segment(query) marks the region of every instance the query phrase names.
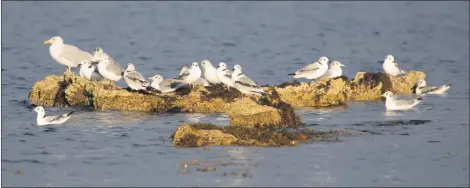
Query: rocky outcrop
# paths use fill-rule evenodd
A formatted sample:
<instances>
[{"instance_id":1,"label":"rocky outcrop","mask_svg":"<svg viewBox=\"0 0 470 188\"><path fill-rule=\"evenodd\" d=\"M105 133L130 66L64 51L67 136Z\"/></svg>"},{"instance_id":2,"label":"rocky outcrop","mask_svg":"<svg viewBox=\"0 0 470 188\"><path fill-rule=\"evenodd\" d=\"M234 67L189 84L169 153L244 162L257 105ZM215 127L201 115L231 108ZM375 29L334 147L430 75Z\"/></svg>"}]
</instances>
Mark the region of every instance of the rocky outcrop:
<instances>
[{"instance_id":1,"label":"rocky outcrop","mask_svg":"<svg viewBox=\"0 0 470 188\"><path fill-rule=\"evenodd\" d=\"M287 106L298 107L332 106L344 104L349 100L376 100L381 98L381 94L388 90L398 94L412 94L411 89L417 80L424 78L425 74L419 71L410 71L407 75L395 77L381 73L374 73L358 72L353 80L349 80L344 76L336 78L309 83L302 83L298 82L286 83L276 86L268 86L263 88L271 95L260 97L255 96L242 98L240 93L232 88L228 90L220 85L206 87L197 86L191 90L186 88L176 93L161 94L157 92L145 93L131 92L117 86L112 81L89 81L72 73L67 73L63 76L47 76L44 80L36 82L32 89L29 97L31 103L48 107L57 107L82 105L101 110L127 110L161 112L175 112L226 113L232 118L235 124L246 123L255 125L249 121L256 121L263 125L272 124L283 121L282 113L290 113ZM249 116L258 120L239 121ZM278 113L281 106L284 110Z\"/></svg>"},{"instance_id":2,"label":"rocky outcrop","mask_svg":"<svg viewBox=\"0 0 470 188\"><path fill-rule=\"evenodd\" d=\"M273 88L273 90L279 94L281 100L295 107L318 106L322 107L336 105L345 104L347 100L347 94L348 82L346 77L339 77L334 79L322 80L311 83L301 83L297 82L291 83L285 83L280 85Z\"/></svg>"},{"instance_id":3,"label":"rocky outcrop","mask_svg":"<svg viewBox=\"0 0 470 188\"><path fill-rule=\"evenodd\" d=\"M302 83L296 82L264 87L268 94L264 96L248 96L242 97L241 93L232 88L227 89L221 85L210 86L206 87L196 85L193 89L184 88L174 93L167 93L163 94L157 91L147 92L132 92L124 88L120 88L110 81L90 81L69 72L62 76L47 76L44 80L36 82L31 91L29 97L32 104L48 107L83 106L99 110L115 110L156 112L163 113L167 112L198 113L224 113L228 115L231 121L230 126L222 128L208 124L183 125L177 128L173 136L175 146L190 147L213 145L282 146L293 146L305 141L310 141L320 138L323 133L304 131L289 132L277 128L292 128L299 127L302 123L292 107L325 107L345 104L349 100L376 100L381 98L381 94L388 90L398 94L412 94L411 89L417 80L424 78L425 74L419 71L410 71L407 75L396 77L387 75L383 73L374 73L358 72L353 80L349 80L344 76L332 79L318 81L311 83Z\"/></svg>"},{"instance_id":4,"label":"rocky outcrop","mask_svg":"<svg viewBox=\"0 0 470 188\"><path fill-rule=\"evenodd\" d=\"M167 112L202 113L225 113L231 118L231 125L235 126L254 127L294 127L299 126L301 122L291 106L280 101L271 100L272 96L262 97L246 97L242 98L240 93L232 89L229 91L220 85L207 87L199 86L194 87L191 91L186 88L176 93L163 94L156 91L147 93L135 92L131 92L125 89L118 87L111 82L107 81L89 81L72 73L67 73L63 76L49 76L44 80L37 82L34 86L29 97L32 104L49 107L78 106L87 106L94 109L103 110L146 111L163 113Z\"/></svg>"}]
</instances>

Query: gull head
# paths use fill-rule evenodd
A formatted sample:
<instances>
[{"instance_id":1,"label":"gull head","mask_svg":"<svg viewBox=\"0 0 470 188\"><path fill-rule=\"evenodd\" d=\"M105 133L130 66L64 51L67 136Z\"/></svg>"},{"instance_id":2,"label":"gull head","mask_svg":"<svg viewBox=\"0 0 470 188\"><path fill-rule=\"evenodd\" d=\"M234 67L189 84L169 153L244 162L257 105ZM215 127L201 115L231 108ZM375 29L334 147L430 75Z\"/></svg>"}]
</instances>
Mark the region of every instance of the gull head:
<instances>
[{"instance_id":1,"label":"gull head","mask_svg":"<svg viewBox=\"0 0 470 188\"><path fill-rule=\"evenodd\" d=\"M240 65L236 64L233 69L234 73L237 74L242 73L242 69Z\"/></svg>"},{"instance_id":2,"label":"gull head","mask_svg":"<svg viewBox=\"0 0 470 188\"><path fill-rule=\"evenodd\" d=\"M394 61L394 57L392 55L388 55L385 57L385 61L392 61L393 62Z\"/></svg>"},{"instance_id":3,"label":"gull head","mask_svg":"<svg viewBox=\"0 0 470 188\"><path fill-rule=\"evenodd\" d=\"M386 91L385 93L380 96L382 96L386 98L392 98L393 97L393 93L390 91Z\"/></svg>"},{"instance_id":4,"label":"gull head","mask_svg":"<svg viewBox=\"0 0 470 188\"><path fill-rule=\"evenodd\" d=\"M342 66L346 66L342 64L338 61L334 61L331 63L331 67L334 68L340 68Z\"/></svg>"},{"instance_id":5,"label":"gull head","mask_svg":"<svg viewBox=\"0 0 470 188\"><path fill-rule=\"evenodd\" d=\"M323 65L326 66L324 65L328 65L327 64L329 61L330 60L326 57L323 56L319 58L318 62Z\"/></svg>"},{"instance_id":6,"label":"gull head","mask_svg":"<svg viewBox=\"0 0 470 188\"><path fill-rule=\"evenodd\" d=\"M191 66L191 68L199 68L198 62L193 62Z\"/></svg>"},{"instance_id":7,"label":"gull head","mask_svg":"<svg viewBox=\"0 0 470 188\"><path fill-rule=\"evenodd\" d=\"M201 62L201 66L205 69L210 66L212 66L211 62L208 60L202 60Z\"/></svg>"},{"instance_id":8,"label":"gull head","mask_svg":"<svg viewBox=\"0 0 470 188\"><path fill-rule=\"evenodd\" d=\"M44 108L42 106L38 106L34 108L33 111L35 111L39 114L45 114Z\"/></svg>"},{"instance_id":9,"label":"gull head","mask_svg":"<svg viewBox=\"0 0 470 188\"><path fill-rule=\"evenodd\" d=\"M53 37L48 40L44 41L44 44L63 44L63 39L59 36L55 36Z\"/></svg>"},{"instance_id":10,"label":"gull head","mask_svg":"<svg viewBox=\"0 0 470 188\"><path fill-rule=\"evenodd\" d=\"M423 87L427 85L426 81L423 79L419 79L416 84L417 84L418 87Z\"/></svg>"},{"instance_id":11,"label":"gull head","mask_svg":"<svg viewBox=\"0 0 470 188\"><path fill-rule=\"evenodd\" d=\"M157 75L152 76L154 77L149 77L149 79L155 82L159 83L163 81L163 77L161 75L157 74Z\"/></svg>"},{"instance_id":12,"label":"gull head","mask_svg":"<svg viewBox=\"0 0 470 188\"><path fill-rule=\"evenodd\" d=\"M127 66L126 71L135 71L135 68L133 64L132 63L128 63ZM110 59L108 58L107 58L108 60Z\"/></svg>"},{"instance_id":13,"label":"gull head","mask_svg":"<svg viewBox=\"0 0 470 188\"><path fill-rule=\"evenodd\" d=\"M227 66L224 62L220 62L219 64L219 68L227 68Z\"/></svg>"},{"instance_id":14,"label":"gull head","mask_svg":"<svg viewBox=\"0 0 470 188\"><path fill-rule=\"evenodd\" d=\"M86 67L84 66L91 68L91 62L87 60L85 60L81 61L78 65L78 67L82 67L80 66Z\"/></svg>"},{"instance_id":15,"label":"gull head","mask_svg":"<svg viewBox=\"0 0 470 188\"><path fill-rule=\"evenodd\" d=\"M100 57L104 52L102 48L100 47L98 47L94 49L93 53L93 57L96 58Z\"/></svg>"}]
</instances>

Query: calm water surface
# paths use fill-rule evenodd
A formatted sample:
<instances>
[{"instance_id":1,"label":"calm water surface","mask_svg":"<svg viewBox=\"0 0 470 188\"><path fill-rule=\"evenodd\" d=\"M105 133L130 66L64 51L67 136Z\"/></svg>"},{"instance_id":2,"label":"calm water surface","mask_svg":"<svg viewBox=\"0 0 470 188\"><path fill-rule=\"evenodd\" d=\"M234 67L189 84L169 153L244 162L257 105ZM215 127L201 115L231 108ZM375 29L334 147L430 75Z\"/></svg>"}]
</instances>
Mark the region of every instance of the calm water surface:
<instances>
[{"instance_id":1,"label":"calm water surface","mask_svg":"<svg viewBox=\"0 0 470 188\"><path fill-rule=\"evenodd\" d=\"M331 186L469 186L469 13L468 2L222 2L4 2L2 12L2 182L4 186ZM29 107L28 94L34 82L52 74L61 75L65 69L53 61L43 41L55 35L61 35L66 43L73 44L89 51L100 45L123 66L132 62L146 78L158 73L168 78L177 75L179 66L207 58L214 62L225 61L231 66L241 63L245 73L261 84L278 84L291 79L285 75L323 55L347 65L343 71L350 79L359 71L381 72L381 60L388 54L393 54L404 70L425 70L428 85L452 83L452 87L446 96L429 96L414 110L386 114L383 101L363 102L350 102L347 107L323 109L305 108L296 110L309 129L344 129L366 132L361 136L342 136L343 142L321 142L286 148L231 147L193 148L174 148L169 137L182 122L213 122L221 126L230 124L228 117L222 114L158 114L134 112L101 111L73 108L46 108L50 114L78 111L65 125L42 127L35 126L36 115ZM181 173L181 163L190 163L194 160L206 164L189 166L187 173ZM205 165L216 167L216 171L204 172L197 170Z\"/></svg>"}]
</instances>

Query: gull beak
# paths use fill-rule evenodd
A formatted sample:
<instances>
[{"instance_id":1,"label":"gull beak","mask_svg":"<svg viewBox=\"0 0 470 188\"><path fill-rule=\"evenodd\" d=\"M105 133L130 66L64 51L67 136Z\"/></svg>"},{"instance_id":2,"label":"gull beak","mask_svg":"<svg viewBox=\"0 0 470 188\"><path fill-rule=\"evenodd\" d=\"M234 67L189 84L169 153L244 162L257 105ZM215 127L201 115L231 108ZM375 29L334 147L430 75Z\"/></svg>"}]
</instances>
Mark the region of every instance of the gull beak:
<instances>
[{"instance_id":1,"label":"gull beak","mask_svg":"<svg viewBox=\"0 0 470 188\"><path fill-rule=\"evenodd\" d=\"M44 40L44 44L51 44L51 41L50 40L46 40L45 42Z\"/></svg>"},{"instance_id":2,"label":"gull beak","mask_svg":"<svg viewBox=\"0 0 470 188\"><path fill-rule=\"evenodd\" d=\"M340 64L340 66L346 66L344 64Z\"/></svg>"},{"instance_id":3,"label":"gull beak","mask_svg":"<svg viewBox=\"0 0 470 188\"><path fill-rule=\"evenodd\" d=\"M152 80L154 78L150 77L148 79Z\"/></svg>"}]
</instances>

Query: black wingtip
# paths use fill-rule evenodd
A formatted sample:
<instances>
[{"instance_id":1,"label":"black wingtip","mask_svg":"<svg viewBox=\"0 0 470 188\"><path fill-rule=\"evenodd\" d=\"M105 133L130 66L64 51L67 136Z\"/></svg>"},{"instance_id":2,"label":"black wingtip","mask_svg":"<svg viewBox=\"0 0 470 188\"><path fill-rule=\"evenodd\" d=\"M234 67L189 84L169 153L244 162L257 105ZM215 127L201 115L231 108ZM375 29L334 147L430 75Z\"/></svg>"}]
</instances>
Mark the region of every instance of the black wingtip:
<instances>
[{"instance_id":1,"label":"black wingtip","mask_svg":"<svg viewBox=\"0 0 470 188\"><path fill-rule=\"evenodd\" d=\"M421 101L423 99L420 97L416 99L419 101Z\"/></svg>"},{"instance_id":2,"label":"black wingtip","mask_svg":"<svg viewBox=\"0 0 470 188\"><path fill-rule=\"evenodd\" d=\"M450 87L452 86L452 84L448 84L445 86Z\"/></svg>"},{"instance_id":3,"label":"black wingtip","mask_svg":"<svg viewBox=\"0 0 470 188\"><path fill-rule=\"evenodd\" d=\"M72 111L68 113L67 116L69 116L75 112L76 111Z\"/></svg>"},{"instance_id":4,"label":"black wingtip","mask_svg":"<svg viewBox=\"0 0 470 188\"><path fill-rule=\"evenodd\" d=\"M124 72L121 72L121 76L124 76Z\"/></svg>"},{"instance_id":5,"label":"black wingtip","mask_svg":"<svg viewBox=\"0 0 470 188\"><path fill-rule=\"evenodd\" d=\"M288 76L294 76L295 74L296 73L292 73L288 74Z\"/></svg>"},{"instance_id":6,"label":"black wingtip","mask_svg":"<svg viewBox=\"0 0 470 188\"><path fill-rule=\"evenodd\" d=\"M151 91L155 91L156 89L150 86L148 86L147 85L146 90Z\"/></svg>"}]
</instances>

